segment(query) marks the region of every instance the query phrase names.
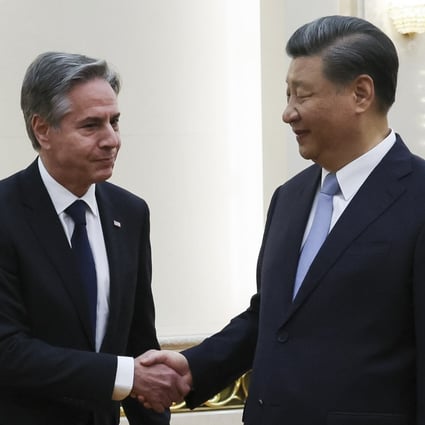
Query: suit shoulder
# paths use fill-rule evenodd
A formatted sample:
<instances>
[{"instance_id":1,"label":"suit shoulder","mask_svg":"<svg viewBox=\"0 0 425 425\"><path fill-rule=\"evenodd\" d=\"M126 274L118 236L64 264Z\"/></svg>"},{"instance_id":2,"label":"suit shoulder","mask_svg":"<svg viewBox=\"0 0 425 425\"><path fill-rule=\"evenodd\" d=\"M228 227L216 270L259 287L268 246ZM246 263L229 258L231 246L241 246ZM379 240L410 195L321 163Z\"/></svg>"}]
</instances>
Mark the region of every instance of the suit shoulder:
<instances>
[{"instance_id":1,"label":"suit shoulder","mask_svg":"<svg viewBox=\"0 0 425 425\"><path fill-rule=\"evenodd\" d=\"M298 190L306 183L304 182L309 182L317 178L320 174L321 169L318 165L314 164L309 167L303 170L295 175L278 187L275 192L275 195L281 192L294 190L294 189Z\"/></svg>"},{"instance_id":2,"label":"suit shoulder","mask_svg":"<svg viewBox=\"0 0 425 425\"><path fill-rule=\"evenodd\" d=\"M425 159L415 154L412 154L412 159L413 169L421 172L425 173Z\"/></svg>"},{"instance_id":3,"label":"suit shoulder","mask_svg":"<svg viewBox=\"0 0 425 425\"><path fill-rule=\"evenodd\" d=\"M109 182L103 182L97 184L97 190L104 195L108 196L110 198L115 202L134 207L143 208L148 209L148 204L144 199L128 190Z\"/></svg>"},{"instance_id":4,"label":"suit shoulder","mask_svg":"<svg viewBox=\"0 0 425 425\"><path fill-rule=\"evenodd\" d=\"M303 170L297 174L281 185L275 190L269 206L267 215L269 219L272 215L277 205L287 201L291 199L297 193L304 190L305 187L318 179L320 175L321 169L318 165L314 164L309 167Z\"/></svg>"},{"instance_id":5,"label":"suit shoulder","mask_svg":"<svg viewBox=\"0 0 425 425\"><path fill-rule=\"evenodd\" d=\"M7 177L0 180L0 197L4 199L6 199L10 197L15 198L18 192L17 188L19 187L20 178L24 172L23 170L20 171L15 173Z\"/></svg>"}]
</instances>

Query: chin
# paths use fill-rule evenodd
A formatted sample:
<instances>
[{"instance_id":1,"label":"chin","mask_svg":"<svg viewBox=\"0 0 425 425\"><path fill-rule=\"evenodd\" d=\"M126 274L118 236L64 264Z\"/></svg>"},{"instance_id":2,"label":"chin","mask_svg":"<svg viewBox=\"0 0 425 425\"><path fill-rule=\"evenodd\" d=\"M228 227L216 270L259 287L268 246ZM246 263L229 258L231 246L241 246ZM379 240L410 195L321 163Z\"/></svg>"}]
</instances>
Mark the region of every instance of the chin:
<instances>
[{"instance_id":1,"label":"chin","mask_svg":"<svg viewBox=\"0 0 425 425\"><path fill-rule=\"evenodd\" d=\"M299 152L300 156L304 159L308 160L312 159L311 154L309 154L309 152L305 149L303 149L300 145Z\"/></svg>"},{"instance_id":2,"label":"chin","mask_svg":"<svg viewBox=\"0 0 425 425\"><path fill-rule=\"evenodd\" d=\"M107 180L112 177L112 170L108 172L106 172L100 173L96 175L94 179L93 179L95 183L99 183Z\"/></svg>"}]
</instances>

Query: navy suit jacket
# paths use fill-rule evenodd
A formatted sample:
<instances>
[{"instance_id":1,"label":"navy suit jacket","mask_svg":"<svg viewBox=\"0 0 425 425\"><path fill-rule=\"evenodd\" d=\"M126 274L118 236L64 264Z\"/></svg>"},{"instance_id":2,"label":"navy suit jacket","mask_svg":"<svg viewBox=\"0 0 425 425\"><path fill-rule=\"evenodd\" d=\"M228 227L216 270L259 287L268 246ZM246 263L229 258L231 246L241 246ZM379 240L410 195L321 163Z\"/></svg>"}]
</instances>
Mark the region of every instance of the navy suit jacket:
<instances>
[{"instance_id":1,"label":"navy suit jacket","mask_svg":"<svg viewBox=\"0 0 425 425\"><path fill-rule=\"evenodd\" d=\"M119 403L111 400L115 377L117 360L116 355L136 356L150 348L159 348L154 325L154 306L151 289L151 260L149 236L149 212L145 201L111 183L96 184L96 195L106 246L110 270L110 294L109 317L106 333L100 353L94 353L94 337L90 332L88 309L68 240L34 162L26 169L0 182L0 425L71 425L82 424L92 415L97 425L114 425L119 423ZM146 410L133 399L129 398L122 402L131 424L164 425L169 423L169 412L162 415Z\"/></svg>"},{"instance_id":2,"label":"navy suit jacket","mask_svg":"<svg viewBox=\"0 0 425 425\"><path fill-rule=\"evenodd\" d=\"M250 307L234 319L220 332L186 352L194 378L194 388L186 401L193 408L249 369L253 369L243 420L248 425L425 425L425 381L425 161L412 155L398 136L395 144L361 187L335 225L317 255L294 301L292 295L301 242L321 174L320 166L313 165L290 180L276 191L271 202L258 263L258 293L252 298Z\"/></svg>"}]
</instances>

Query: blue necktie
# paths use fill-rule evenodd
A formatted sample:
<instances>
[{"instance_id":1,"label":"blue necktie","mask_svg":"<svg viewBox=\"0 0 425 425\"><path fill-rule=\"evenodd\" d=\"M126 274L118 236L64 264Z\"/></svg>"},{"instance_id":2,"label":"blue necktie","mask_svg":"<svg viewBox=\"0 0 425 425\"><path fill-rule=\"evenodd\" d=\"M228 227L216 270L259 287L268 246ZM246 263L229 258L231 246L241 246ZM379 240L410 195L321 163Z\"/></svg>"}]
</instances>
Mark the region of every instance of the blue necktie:
<instances>
[{"instance_id":1,"label":"blue necktie","mask_svg":"<svg viewBox=\"0 0 425 425\"><path fill-rule=\"evenodd\" d=\"M87 293L87 297L89 305L90 319L94 337L96 334L97 298L97 283L96 270L93 255L90 246L86 228L86 212L87 206L85 202L81 200L77 200L64 211L73 219L75 225L71 240L72 249L75 255L79 267L84 288Z\"/></svg>"},{"instance_id":2,"label":"blue necktie","mask_svg":"<svg viewBox=\"0 0 425 425\"><path fill-rule=\"evenodd\" d=\"M301 252L298 265L293 294L294 299L308 271L313 260L327 236L329 232L333 209L333 196L339 192L339 186L335 173L331 173L326 176L319 194L316 210L311 228Z\"/></svg>"}]
</instances>

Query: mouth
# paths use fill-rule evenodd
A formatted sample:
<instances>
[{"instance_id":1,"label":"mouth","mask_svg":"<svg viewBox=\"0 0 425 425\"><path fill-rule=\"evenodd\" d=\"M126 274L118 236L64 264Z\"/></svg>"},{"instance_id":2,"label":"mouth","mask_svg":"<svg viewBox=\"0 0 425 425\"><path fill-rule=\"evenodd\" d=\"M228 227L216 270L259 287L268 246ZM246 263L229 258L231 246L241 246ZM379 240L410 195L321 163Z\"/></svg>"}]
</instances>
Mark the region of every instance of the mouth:
<instances>
[{"instance_id":1,"label":"mouth","mask_svg":"<svg viewBox=\"0 0 425 425\"><path fill-rule=\"evenodd\" d=\"M96 161L101 162L114 162L115 160L115 156L113 157L100 158Z\"/></svg>"},{"instance_id":2,"label":"mouth","mask_svg":"<svg viewBox=\"0 0 425 425\"><path fill-rule=\"evenodd\" d=\"M115 164L115 157L108 157L106 158L100 158L96 160L97 168L100 169L104 170L108 169L108 170L113 168Z\"/></svg>"},{"instance_id":3,"label":"mouth","mask_svg":"<svg viewBox=\"0 0 425 425\"><path fill-rule=\"evenodd\" d=\"M309 134L309 131L307 130L293 129L293 131L296 136L296 138L298 142L304 138L305 136Z\"/></svg>"}]
</instances>

